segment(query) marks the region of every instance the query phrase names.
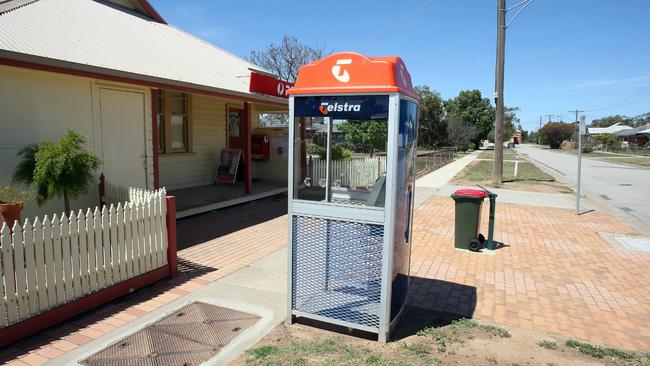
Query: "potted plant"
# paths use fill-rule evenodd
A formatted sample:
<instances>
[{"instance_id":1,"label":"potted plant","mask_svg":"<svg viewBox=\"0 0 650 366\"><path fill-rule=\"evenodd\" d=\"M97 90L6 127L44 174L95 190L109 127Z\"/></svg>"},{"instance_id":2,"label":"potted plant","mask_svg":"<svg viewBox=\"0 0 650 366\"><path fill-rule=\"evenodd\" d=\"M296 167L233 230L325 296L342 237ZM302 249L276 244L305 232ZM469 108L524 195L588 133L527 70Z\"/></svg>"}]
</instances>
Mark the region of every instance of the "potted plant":
<instances>
[{"instance_id":1,"label":"potted plant","mask_svg":"<svg viewBox=\"0 0 650 366\"><path fill-rule=\"evenodd\" d=\"M3 187L0 187L0 213L3 217L4 220L10 228L13 227L15 221L21 222L21 212L25 203L31 199L31 194L26 191L19 191L10 186Z\"/></svg>"},{"instance_id":2,"label":"potted plant","mask_svg":"<svg viewBox=\"0 0 650 366\"><path fill-rule=\"evenodd\" d=\"M94 175L94 170L98 168L101 160L85 148L86 137L70 129L58 143L47 141L37 144L29 145L19 151L18 155L20 160L14 172L13 181L34 187L37 193L36 199L39 205L55 197L63 197L66 215L70 213L70 199L77 198L80 194L85 193L92 182Z\"/></svg>"}]
</instances>

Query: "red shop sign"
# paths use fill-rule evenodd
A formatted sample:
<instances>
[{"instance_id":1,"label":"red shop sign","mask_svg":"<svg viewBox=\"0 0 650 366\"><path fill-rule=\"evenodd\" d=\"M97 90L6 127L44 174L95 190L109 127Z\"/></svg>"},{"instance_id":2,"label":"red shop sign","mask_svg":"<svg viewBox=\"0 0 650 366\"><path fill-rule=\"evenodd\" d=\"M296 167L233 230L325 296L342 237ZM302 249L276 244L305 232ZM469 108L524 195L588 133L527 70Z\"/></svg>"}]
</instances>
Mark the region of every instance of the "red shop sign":
<instances>
[{"instance_id":1,"label":"red shop sign","mask_svg":"<svg viewBox=\"0 0 650 366\"><path fill-rule=\"evenodd\" d=\"M288 98L288 90L293 87L293 83L288 82L269 76L262 74L251 72L249 91L273 96L277 97Z\"/></svg>"}]
</instances>

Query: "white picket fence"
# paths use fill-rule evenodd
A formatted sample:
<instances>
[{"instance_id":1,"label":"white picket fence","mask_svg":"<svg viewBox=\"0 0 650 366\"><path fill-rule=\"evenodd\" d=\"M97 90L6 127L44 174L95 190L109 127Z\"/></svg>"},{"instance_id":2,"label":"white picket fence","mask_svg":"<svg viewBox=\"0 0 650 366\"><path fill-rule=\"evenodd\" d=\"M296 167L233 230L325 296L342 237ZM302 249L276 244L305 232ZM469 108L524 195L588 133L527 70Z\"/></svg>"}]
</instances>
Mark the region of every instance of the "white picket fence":
<instances>
[{"instance_id":1,"label":"white picket fence","mask_svg":"<svg viewBox=\"0 0 650 366\"><path fill-rule=\"evenodd\" d=\"M338 160L332 161L332 182L339 180L342 187L351 187L362 186L367 187L372 185L380 175L386 171L386 157L374 157L372 158L357 158ZM321 178L326 179L326 160L318 158L309 159L313 165L313 180L317 185Z\"/></svg>"},{"instance_id":2,"label":"white picket fence","mask_svg":"<svg viewBox=\"0 0 650 366\"><path fill-rule=\"evenodd\" d=\"M104 191L103 202L106 204L124 202L128 200L130 201L131 193L130 191L135 188L130 188L122 187L115 185L105 180L104 187Z\"/></svg>"},{"instance_id":3,"label":"white picket fence","mask_svg":"<svg viewBox=\"0 0 650 366\"><path fill-rule=\"evenodd\" d=\"M68 216L64 215L25 221L22 226L16 223L11 231L4 222L0 231L0 329L139 275L164 266L167 262L166 195L165 189L150 192L134 189L129 192L129 201L101 209L73 212Z\"/></svg>"}]
</instances>

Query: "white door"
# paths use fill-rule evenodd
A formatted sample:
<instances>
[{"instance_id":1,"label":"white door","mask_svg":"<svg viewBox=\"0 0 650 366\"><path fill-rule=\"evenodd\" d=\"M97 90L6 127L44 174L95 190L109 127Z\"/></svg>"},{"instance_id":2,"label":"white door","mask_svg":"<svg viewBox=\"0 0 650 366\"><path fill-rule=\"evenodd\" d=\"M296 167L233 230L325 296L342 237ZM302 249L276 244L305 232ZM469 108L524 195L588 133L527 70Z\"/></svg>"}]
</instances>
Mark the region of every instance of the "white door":
<instances>
[{"instance_id":1,"label":"white door","mask_svg":"<svg viewBox=\"0 0 650 366\"><path fill-rule=\"evenodd\" d=\"M120 187L134 187L147 188L145 125L145 97L144 93L104 88L99 88L103 171L107 182Z\"/></svg>"}]
</instances>

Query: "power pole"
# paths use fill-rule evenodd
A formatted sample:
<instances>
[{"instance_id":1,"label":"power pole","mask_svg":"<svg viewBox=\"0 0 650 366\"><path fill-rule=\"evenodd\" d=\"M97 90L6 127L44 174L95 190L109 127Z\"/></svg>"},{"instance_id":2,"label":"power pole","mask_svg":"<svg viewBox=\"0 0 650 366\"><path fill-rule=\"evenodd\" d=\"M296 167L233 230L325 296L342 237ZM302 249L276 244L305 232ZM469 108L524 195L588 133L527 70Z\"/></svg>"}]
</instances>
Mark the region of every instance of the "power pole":
<instances>
[{"instance_id":1,"label":"power pole","mask_svg":"<svg viewBox=\"0 0 650 366\"><path fill-rule=\"evenodd\" d=\"M542 127L542 116L540 115L539 123L538 136L538 145L541 145L541 136L540 132Z\"/></svg>"},{"instance_id":2,"label":"power pole","mask_svg":"<svg viewBox=\"0 0 650 366\"><path fill-rule=\"evenodd\" d=\"M579 122L579 113L585 112L584 110L580 110L576 109L576 110L569 111L569 113L575 113L575 123L578 124Z\"/></svg>"},{"instance_id":3,"label":"power pole","mask_svg":"<svg viewBox=\"0 0 650 366\"><path fill-rule=\"evenodd\" d=\"M543 116L548 117L548 122L550 123L552 122L552 118L555 117L559 117L559 115L555 115L549 114Z\"/></svg>"},{"instance_id":4,"label":"power pole","mask_svg":"<svg viewBox=\"0 0 650 366\"><path fill-rule=\"evenodd\" d=\"M493 184L501 184L503 180L503 133L504 111L503 91L504 87L504 63L505 59L506 5L506 0L497 0L497 39L496 62L495 95L496 110L495 133L495 151L493 171Z\"/></svg>"},{"instance_id":5,"label":"power pole","mask_svg":"<svg viewBox=\"0 0 650 366\"><path fill-rule=\"evenodd\" d=\"M494 95L496 107L495 134L495 154L493 170L493 183L498 184L502 183L503 179L503 134L504 112L504 102L503 98L504 82L505 43L506 30L514 21L534 0L524 0L509 8L506 8L506 0L497 0L497 41L496 54L495 87ZM506 23L506 13L511 10L517 10L513 17Z\"/></svg>"}]
</instances>

